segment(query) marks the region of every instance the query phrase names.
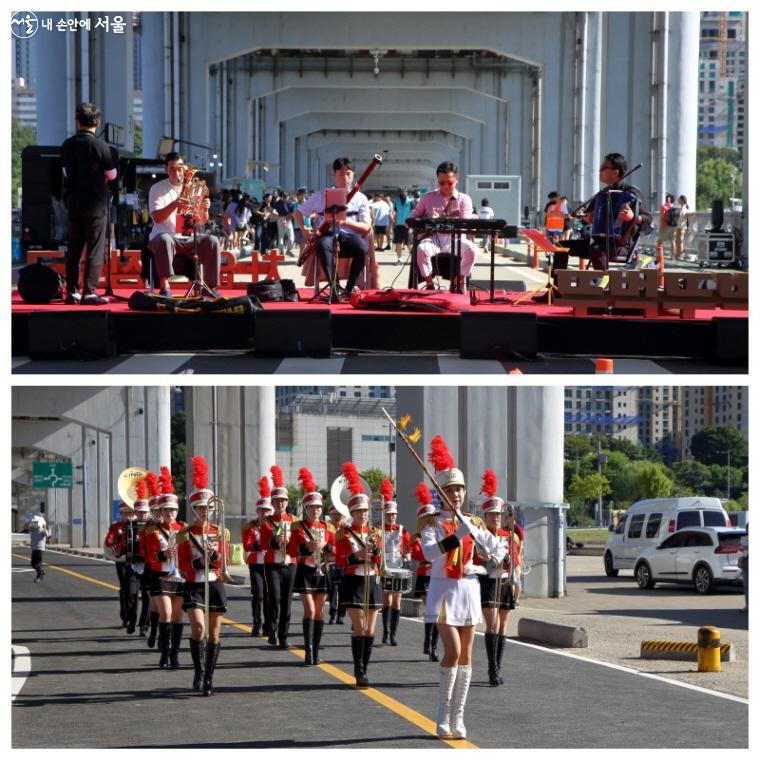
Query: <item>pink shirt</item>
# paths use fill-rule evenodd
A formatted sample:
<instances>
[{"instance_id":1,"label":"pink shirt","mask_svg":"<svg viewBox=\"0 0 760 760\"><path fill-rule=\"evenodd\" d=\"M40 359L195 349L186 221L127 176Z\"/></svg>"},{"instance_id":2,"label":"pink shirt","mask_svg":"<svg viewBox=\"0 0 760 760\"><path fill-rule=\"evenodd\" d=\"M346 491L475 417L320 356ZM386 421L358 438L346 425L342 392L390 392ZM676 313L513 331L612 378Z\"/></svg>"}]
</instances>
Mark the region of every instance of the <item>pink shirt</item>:
<instances>
[{"instance_id":1,"label":"pink shirt","mask_svg":"<svg viewBox=\"0 0 760 760\"><path fill-rule=\"evenodd\" d=\"M415 218L422 217L432 217L434 212L440 216L453 216L461 218L473 218L473 209L472 202L469 196L457 190L453 193L453 205L454 211L443 215L443 211L450 199L445 198L439 188L428 192L423 196L412 211L411 217Z\"/></svg>"}]
</instances>

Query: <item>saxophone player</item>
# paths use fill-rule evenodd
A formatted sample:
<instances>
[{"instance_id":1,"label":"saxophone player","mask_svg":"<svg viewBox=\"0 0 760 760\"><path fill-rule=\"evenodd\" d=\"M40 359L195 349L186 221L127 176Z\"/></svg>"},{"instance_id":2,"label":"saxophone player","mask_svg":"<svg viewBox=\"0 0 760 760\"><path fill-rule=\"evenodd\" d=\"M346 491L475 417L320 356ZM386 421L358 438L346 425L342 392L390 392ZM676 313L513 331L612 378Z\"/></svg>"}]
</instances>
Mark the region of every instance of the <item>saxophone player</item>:
<instances>
[{"instance_id":1,"label":"saxophone player","mask_svg":"<svg viewBox=\"0 0 760 760\"><path fill-rule=\"evenodd\" d=\"M197 245L198 260L203 270L203 279L210 289L214 290L218 284L221 260L219 239L214 235L202 234L193 235L194 230L205 225L209 216L210 200L206 196L200 203L198 208L194 208L182 196L186 168L183 157L179 153L171 152L166 155L165 164L167 178L156 183L149 190L149 211L154 222L150 233L148 247L152 253L161 296L170 296L169 277L175 274L192 276L194 246Z\"/></svg>"},{"instance_id":2,"label":"saxophone player","mask_svg":"<svg viewBox=\"0 0 760 760\"><path fill-rule=\"evenodd\" d=\"M299 470L299 481L304 492L301 502L304 516L300 522L294 524L288 546L289 553L297 562L294 589L300 595L303 606L303 629L306 666L319 664L319 649L324 626L324 604L329 588L330 580L325 564L327 557L334 554L335 537L329 525L320 519L323 505L323 499L314 482L311 472L306 467Z\"/></svg>"}]
</instances>

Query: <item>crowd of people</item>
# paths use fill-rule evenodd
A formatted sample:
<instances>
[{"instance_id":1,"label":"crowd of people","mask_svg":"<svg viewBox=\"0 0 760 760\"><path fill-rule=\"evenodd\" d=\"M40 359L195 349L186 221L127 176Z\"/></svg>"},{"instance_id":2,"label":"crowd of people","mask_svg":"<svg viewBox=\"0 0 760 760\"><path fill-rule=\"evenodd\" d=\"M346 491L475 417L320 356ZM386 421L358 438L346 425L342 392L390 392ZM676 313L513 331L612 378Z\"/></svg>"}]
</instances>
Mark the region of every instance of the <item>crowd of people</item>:
<instances>
[{"instance_id":1,"label":"crowd of people","mask_svg":"<svg viewBox=\"0 0 760 760\"><path fill-rule=\"evenodd\" d=\"M264 636L273 648L290 649L291 607L295 593L303 605L302 630L306 666L319 665L323 627L350 621L350 640L356 687L368 688L376 622L382 618L382 645L398 646L402 594L412 592L424 605L423 653L432 662L440 662L437 734L445 738L465 738L464 707L472 674L472 654L475 626L485 621L488 680L493 687L504 683L502 665L508 615L519 597L524 534L511 509L497 494L496 475L489 469L483 476L479 515L464 512L466 488L463 472L456 468L443 439L434 436L429 457L435 468L434 484L438 497L434 499L428 487L420 482L414 493L419 505L415 530L399 523L393 483L387 479L381 484L382 512L379 525L372 525L369 488L352 462L343 464L343 497L327 509L309 468L299 469L300 499L293 505L280 468L274 464L260 479L255 518L242 526L240 539L250 574L252 638ZM186 499L191 523L177 521L179 503L168 468L162 466L160 477L147 471L120 504L120 518L110 526L103 542L104 554L115 562L118 576L120 617L127 633L147 637L147 647L159 649L158 668L179 670L185 621L190 625L189 647L193 668L192 689L210 696L214 693L213 678L221 646L221 618L228 608L225 588L232 536L213 519L217 500L208 486L207 466L202 457L192 457L192 489Z\"/></svg>"}]
</instances>

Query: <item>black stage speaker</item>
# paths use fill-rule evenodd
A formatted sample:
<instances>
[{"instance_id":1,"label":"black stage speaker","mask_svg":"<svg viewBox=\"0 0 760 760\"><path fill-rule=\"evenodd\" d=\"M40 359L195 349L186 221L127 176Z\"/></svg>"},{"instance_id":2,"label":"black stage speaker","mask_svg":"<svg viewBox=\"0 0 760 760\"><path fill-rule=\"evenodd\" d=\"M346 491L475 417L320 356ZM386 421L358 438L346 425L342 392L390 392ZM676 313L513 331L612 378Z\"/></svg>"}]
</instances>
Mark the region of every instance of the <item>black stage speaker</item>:
<instances>
[{"instance_id":1,"label":"black stage speaker","mask_svg":"<svg viewBox=\"0 0 760 760\"><path fill-rule=\"evenodd\" d=\"M464 358L493 359L513 358L523 356L534 356L537 352L537 319L535 313L505 313L478 311L462 312L460 320L460 355Z\"/></svg>"},{"instance_id":2,"label":"black stage speaker","mask_svg":"<svg viewBox=\"0 0 760 760\"><path fill-rule=\"evenodd\" d=\"M85 311L90 307L78 306L76 311L61 313L34 312L28 315L28 341L29 355L32 359L49 358L89 359L114 357L117 352L113 319L110 311Z\"/></svg>"},{"instance_id":3,"label":"black stage speaker","mask_svg":"<svg viewBox=\"0 0 760 760\"><path fill-rule=\"evenodd\" d=\"M254 352L256 356L269 357L330 357L332 340L331 331L331 313L329 309L322 309L289 311L280 309L270 310L264 308L255 312Z\"/></svg>"},{"instance_id":4,"label":"black stage speaker","mask_svg":"<svg viewBox=\"0 0 760 760\"><path fill-rule=\"evenodd\" d=\"M712 320L715 338L713 344L714 348L713 359L719 363L724 364L748 366L748 348L749 344L748 325L748 319L725 317L727 318L716 318Z\"/></svg>"}]
</instances>

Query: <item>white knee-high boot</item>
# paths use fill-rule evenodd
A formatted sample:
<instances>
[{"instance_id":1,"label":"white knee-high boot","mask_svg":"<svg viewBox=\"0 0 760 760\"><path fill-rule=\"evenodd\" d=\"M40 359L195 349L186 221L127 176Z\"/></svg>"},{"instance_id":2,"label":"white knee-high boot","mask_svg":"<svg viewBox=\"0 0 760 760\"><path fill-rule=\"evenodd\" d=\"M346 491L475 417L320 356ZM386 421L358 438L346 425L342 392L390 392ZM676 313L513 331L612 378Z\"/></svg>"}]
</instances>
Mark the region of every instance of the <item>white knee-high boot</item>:
<instances>
[{"instance_id":1,"label":"white knee-high boot","mask_svg":"<svg viewBox=\"0 0 760 760\"><path fill-rule=\"evenodd\" d=\"M457 670L456 678L452 692L451 701L451 732L453 738L466 738L466 729L463 722L464 716L464 709L466 702L470 684L472 672L472 666L459 666Z\"/></svg>"},{"instance_id":2,"label":"white knee-high boot","mask_svg":"<svg viewBox=\"0 0 760 760\"><path fill-rule=\"evenodd\" d=\"M449 668L442 666L439 670L439 690L438 707L436 719L436 732L438 737L447 738L451 736L450 723L450 716L452 704L452 694L457 674L457 666Z\"/></svg>"}]
</instances>

